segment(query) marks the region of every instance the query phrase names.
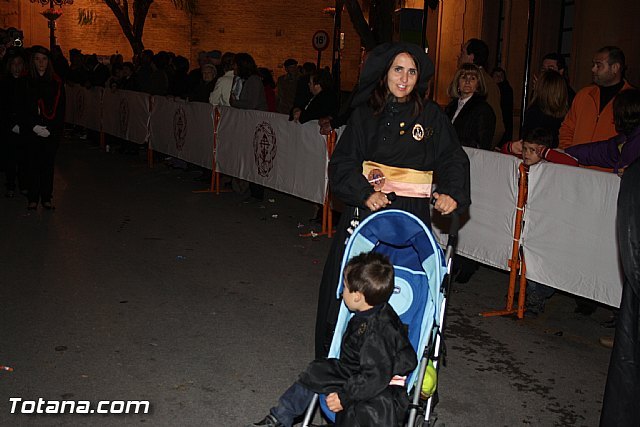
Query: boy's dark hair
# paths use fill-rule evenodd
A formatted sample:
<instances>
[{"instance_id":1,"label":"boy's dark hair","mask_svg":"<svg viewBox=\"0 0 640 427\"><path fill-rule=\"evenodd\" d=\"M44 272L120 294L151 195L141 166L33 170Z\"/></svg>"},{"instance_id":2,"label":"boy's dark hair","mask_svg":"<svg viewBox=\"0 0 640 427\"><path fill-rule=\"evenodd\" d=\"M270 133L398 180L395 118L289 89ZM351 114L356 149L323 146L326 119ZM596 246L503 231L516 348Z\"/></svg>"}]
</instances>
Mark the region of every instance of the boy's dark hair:
<instances>
[{"instance_id":1,"label":"boy's dark hair","mask_svg":"<svg viewBox=\"0 0 640 427\"><path fill-rule=\"evenodd\" d=\"M553 145L554 140L552 132L548 129L537 127L527 131L523 139L524 143L525 142L542 145L546 147L551 148Z\"/></svg>"},{"instance_id":2,"label":"boy's dark hair","mask_svg":"<svg viewBox=\"0 0 640 427\"><path fill-rule=\"evenodd\" d=\"M636 89L623 90L615 97L613 105L615 126L617 131L629 136L640 124L640 90Z\"/></svg>"},{"instance_id":3,"label":"boy's dark hair","mask_svg":"<svg viewBox=\"0 0 640 427\"><path fill-rule=\"evenodd\" d=\"M344 271L344 275L348 288L349 292L360 292L364 295L366 303L373 306L382 304L388 301L394 289L394 269L387 256L379 253L371 252L360 254L352 258L347 264Z\"/></svg>"},{"instance_id":4,"label":"boy's dark hair","mask_svg":"<svg viewBox=\"0 0 640 427\"><path fill-rule=\"evenodd\" d=\"M474 58L473 63L484 68L487 68L488 61L489 55L489 49L487 44L483 40L473 38L468 40L466 47L466 53L469 55L473 54Z\"/></svg>"}]
</instances>

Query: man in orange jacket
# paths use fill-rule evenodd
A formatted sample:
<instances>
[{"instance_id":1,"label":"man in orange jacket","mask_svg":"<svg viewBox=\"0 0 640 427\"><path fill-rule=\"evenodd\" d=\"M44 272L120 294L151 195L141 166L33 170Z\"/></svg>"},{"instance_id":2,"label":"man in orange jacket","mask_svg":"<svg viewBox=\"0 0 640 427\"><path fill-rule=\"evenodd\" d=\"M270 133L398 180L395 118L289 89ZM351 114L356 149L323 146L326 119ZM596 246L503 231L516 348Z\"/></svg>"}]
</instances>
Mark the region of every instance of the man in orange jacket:
<instances>
[{"instance_id":1,"label":"man in orange jacket","mask_svg":"<svg viewBox=\"0 0 640 427\"><path fill-rule=\"evenodd\" d=\"M613 113L613 99L621 90L633 88L624 80L625 58L623 51L619 48L614 46L605 46L596 52L593 59L592 74L593 84L581 89L576 95L559 131L559 145L561 149L590 142L608 140L617 134L615 127ZM588 315L594 312L597 307L595 302L576 296L576 307L575 312ZM599 170L612 172L612 169L606 169L591 167Z\"/></svg>"},{"instance_id":2,"label":"man in orange jacket","mask_svg":"<svg viewBox=\"0 0 640 427\"><path fill-rule=\"evenodd\" d=\"M625 63L625 57L623 52L620 48L613 46L607 46L598 50L594 56L592 70L593 84L581 89L577 94L561 126L559 133L559 147L563 149L572 146L595 141L606 140L616 135L613 117L613 100L620 91L632 88L624 79Z\"/></svg>"}]
</instances>

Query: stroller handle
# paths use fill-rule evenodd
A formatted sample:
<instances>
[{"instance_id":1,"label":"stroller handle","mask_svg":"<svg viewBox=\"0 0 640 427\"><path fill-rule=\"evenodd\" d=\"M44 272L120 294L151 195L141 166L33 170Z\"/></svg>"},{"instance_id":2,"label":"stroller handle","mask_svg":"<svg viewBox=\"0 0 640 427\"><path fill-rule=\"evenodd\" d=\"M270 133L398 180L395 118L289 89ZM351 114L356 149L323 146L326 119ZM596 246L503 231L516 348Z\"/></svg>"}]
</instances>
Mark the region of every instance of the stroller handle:
<instances>
[{"instance_id":1,"label":"stroller handle","mask_svg":"<svg viewBox=\"0 0 640 427\"><path fill-rule=\"evenodd\" d=\"M459 211L455 210L451 213L446 215L441 216L451 218L449 229L449 234L448 232L449 237L454 239L458 237L457 236L460 226L460 216ZM435 206L436 200L435 198L431 198L430 202L432 206ZM394 195L394 199L396 194L389 193Z\"/></svg>"},{"instance_id":2,"label":"stroller handle","mask_svg":"<svg viewBox=\"0 0 640 427\"><path fill-rule=\"evenodd\" d=\"M449 215L451 219L450 225L449 228L449 233L448 233L450 237L457 237L458 232L460 227L460 215L458 212L454 211Z\"/></svg>"}]
</instances>

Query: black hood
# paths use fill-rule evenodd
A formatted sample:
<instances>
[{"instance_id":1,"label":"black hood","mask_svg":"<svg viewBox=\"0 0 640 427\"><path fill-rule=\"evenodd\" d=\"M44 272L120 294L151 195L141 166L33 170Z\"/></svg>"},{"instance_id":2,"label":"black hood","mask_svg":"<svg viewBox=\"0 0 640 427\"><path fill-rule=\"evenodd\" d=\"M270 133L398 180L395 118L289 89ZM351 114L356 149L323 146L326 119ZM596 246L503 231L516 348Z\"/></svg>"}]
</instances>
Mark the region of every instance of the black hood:
<instances>
[{"instance_id":1,"label":"black hood","mask_svg":"<svg viewBox=\"0 0 640 427\"><path fill-rule=\"evenodd\" d=\"M358 90L352 101L352 106L354 107L367 102L390 61L398 54L402 52L408 52L418 60L419 80L416 85L415 89L422 95L426 91L429 79L434 73L434 66L432 62L421 47L415 44L403 42L395 42L381 44L368 53L365 58L359 81Z\"/></svg>"}]
</instances>

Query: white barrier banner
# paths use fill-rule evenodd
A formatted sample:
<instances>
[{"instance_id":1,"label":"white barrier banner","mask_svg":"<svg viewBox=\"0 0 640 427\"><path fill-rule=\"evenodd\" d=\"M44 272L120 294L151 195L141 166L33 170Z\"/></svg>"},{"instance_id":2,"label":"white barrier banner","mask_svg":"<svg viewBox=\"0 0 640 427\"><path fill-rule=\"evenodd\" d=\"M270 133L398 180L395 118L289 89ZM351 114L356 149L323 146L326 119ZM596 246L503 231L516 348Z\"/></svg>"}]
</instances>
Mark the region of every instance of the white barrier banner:
<instances>
[{"instance_id":1,"label":"white barrier banner","mask_svg":"<svg viewBox=\"0 0 640 427\"><path fill-rule=\"evenodd\" d=\"M83 87L76 87L74 93L74 97L71 101L72 103L70 107L74 109L73 116L76 124L95 131L101 131L101 120L102 106L101 108L102 95L104 88L100 87L95 87L91 89L87 89Z\"/></svg>"},{"instance_id":2,"label":"white barrier banner","mask_svg":"<svg viewBox=\"0 0 640 427\"><path fill-rule=\"evenodd\" d=\"M182 160L210 169L212 165L213 151L213 108L209 103L191 102L169 99L165 97L153 97L153 104L150 121L150 142L152 149Z\"/></svg>"},{"instance_id":3,"label":"white barrier banner","mask_svg":"<svg viewBox=\"0 0 640 427\"><path fill-rule=\"evenodd\" d=\"M520 161L516 157L488 151L464 147L470 161L471 185L471 195L472 205L462 219L462 227L459 234L457 253L491 266L506 270L508 269L507 261L511 257L518 188L518 168ZM434 235L441 244L446 244L449 221L432 211Z\"/></svg>"},{"instance_id":4,"label":"white barrier banner","mask_svg":"<svg viewBox=\"0 0 640 427\"><path fill-rule=\"evenodd\" d=\"M622 272L619 265L615 226L620 178L615 174L545 163L531 167L529 175L529 189L523 236L524 255L527 268L527 277L540 283L613 306L619 306L622 292Z\"/></svg>"},{"instance_id":5,"label":"white barrier banner","mask_svg":"<svg viewBox=\"0 0 640 427\"><path fill-rule=\"evenodd\" d=\"M325 139L320 133L316 122L301 124L288 121L287 115L249 110L242 110L229 107L219 107L221 116L217 137L217 171L253 182L321 204L325 201L327 182L327 170L328 158Z\"/></svg>"},{"instance_id":6,"label":"white barrier banner","mask_svg":"<svg viewBox=\"0 0 640 427\"><path fill-rule=\"evenodd\" d=\"M104 132L119 138L138 144L143 144L147 141L150 116L149 105L149 95L144 93L124 90L117 90L105 89L102 100L102 124Z\"/></svg>"}]
</instances>

